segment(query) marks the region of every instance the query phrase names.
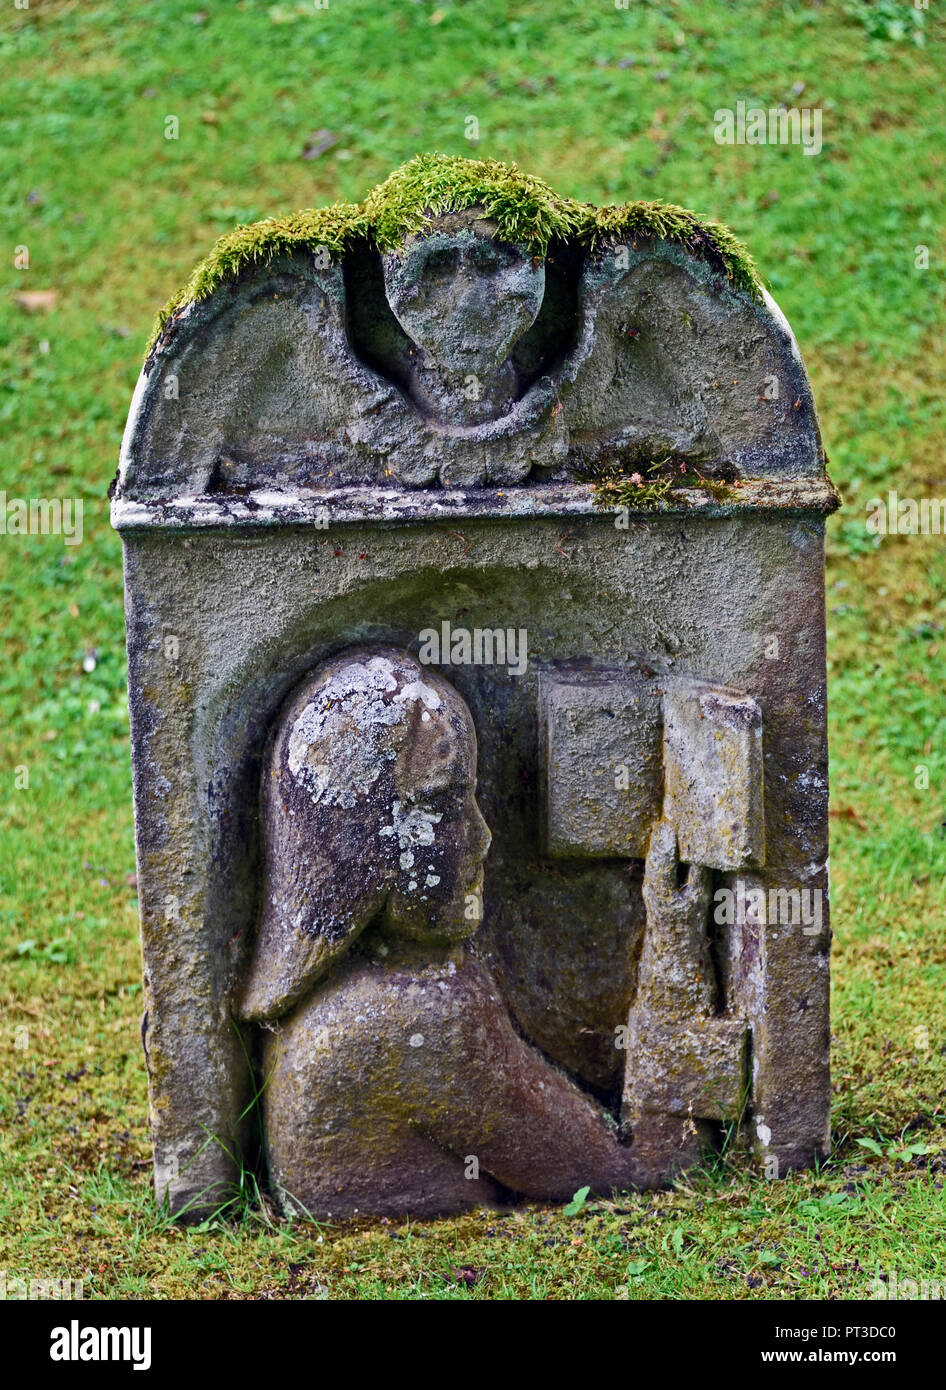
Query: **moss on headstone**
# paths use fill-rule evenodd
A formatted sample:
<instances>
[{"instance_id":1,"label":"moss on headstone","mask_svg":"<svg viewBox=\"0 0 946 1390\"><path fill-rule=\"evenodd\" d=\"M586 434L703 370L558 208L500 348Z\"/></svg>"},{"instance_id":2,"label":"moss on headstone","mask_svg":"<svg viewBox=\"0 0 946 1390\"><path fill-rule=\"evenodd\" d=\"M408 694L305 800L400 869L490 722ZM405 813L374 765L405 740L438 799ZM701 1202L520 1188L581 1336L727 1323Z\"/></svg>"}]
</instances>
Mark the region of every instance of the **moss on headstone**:
<instances>
[{"instance_id":1,"label":"moss on headstone","mask_svg":"<svg viewBox=\"0 0 946 1390\"><path fill-rule=\"evenodd\" d=\"M572 242L592 250L603 243L652 238L672 242L709 263L737 289L757 301L761 296L761 279L749 252L727 227L684 208L658 201L641 201L598 207L559 195L542 180L522 172L516 165L427 153L409 160L369 193L361 204L338 203L238 227L218 240L187 281L158 314L148 345L149 352L173 318L187 305L207 299L220 285L237 279L244 271L288 253L324 248L334 260L359 243L373 244L380 250L396 249L411 234L420 231L429 217L479 206L496 225L498 237L525 245L533 256L544 256L551 241Z\"/></svg>"}]
</instances>

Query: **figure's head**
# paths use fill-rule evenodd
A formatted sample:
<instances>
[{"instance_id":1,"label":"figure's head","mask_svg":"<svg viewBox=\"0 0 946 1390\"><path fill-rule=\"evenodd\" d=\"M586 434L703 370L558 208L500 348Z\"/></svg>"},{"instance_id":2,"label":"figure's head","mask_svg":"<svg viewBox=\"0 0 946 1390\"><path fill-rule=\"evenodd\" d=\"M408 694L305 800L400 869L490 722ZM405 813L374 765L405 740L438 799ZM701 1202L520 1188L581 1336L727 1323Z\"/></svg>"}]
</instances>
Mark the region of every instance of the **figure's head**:
<instances>
[{"instance_id":1,"label":"figure's head","mask_svg":"<svg viewBox=\"0 0 946 1390\"><path fill-rule=\"evenodd\" d=\"M475 801L476 738L468 707L452 686L405 653L382 649L344 654L306 680L286 706L271 744L265 774L263 805L266 890L261 939L273 928L339 941L353 935L382 911L386 930L412 939L446 943L470 935L479 926L483 863L491 837Z\"/></svg>"},{"instance_id":2,"label":"figure's head","mask_svg":"<svg viewBox=\"0 0 946 1390\"><path fill-rule=\"evenodd\" d=\"M546 290L544 264L530 256L526 248L495 239L495 225L471 212L445 215L431 220L423 232L409 239L405 250L383 255L385 289L391 309L407 334L440 370L448 373L489 375L505 361L517 341L535 322Z\"/></svg>"}]
</instances>

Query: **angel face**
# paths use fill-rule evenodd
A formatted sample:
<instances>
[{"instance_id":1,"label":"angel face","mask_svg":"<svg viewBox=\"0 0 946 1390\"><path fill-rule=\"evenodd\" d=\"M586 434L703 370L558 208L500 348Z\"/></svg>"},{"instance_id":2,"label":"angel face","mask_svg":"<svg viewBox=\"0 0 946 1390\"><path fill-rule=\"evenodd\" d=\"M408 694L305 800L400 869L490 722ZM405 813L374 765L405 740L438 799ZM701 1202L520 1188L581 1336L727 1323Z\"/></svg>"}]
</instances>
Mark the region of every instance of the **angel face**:
<instances>
[{"instance_id":1,"label":"angel face","mask_svg":"<svg viewBox=\"0 0 946 1390\"><path fill-rule=\"evenodd\" d=\"M460 375L488 375L504 363L517 340L534 324L546 290L544 264L528 256L525 248L496 240L483 229L491 224L474 221L456 230L435 230L428 236L414 240L403 254L388 253L384 258L385 287L390 306L404 330L442 372Z\"/></svg>"}]
</instances>

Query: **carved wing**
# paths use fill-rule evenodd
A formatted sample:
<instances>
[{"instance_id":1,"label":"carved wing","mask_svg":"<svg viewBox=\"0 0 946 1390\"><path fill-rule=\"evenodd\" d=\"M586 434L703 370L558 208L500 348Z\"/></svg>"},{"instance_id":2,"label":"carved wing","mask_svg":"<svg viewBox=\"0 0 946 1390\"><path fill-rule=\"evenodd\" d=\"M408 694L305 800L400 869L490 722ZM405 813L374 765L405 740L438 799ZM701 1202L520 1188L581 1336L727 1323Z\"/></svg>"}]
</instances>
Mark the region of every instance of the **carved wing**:
<instances>
[{"instance_id":1,"label":"carved wing","mask_svg":"<svg viewBox=\"0 0 946 1390\"><path fill-rule=\"evenodd\" d=\"M207 301L189 306L164 334L143 372L123 445L120 485L123 495L152 501L166 492L190 496L271 487L339 486L383 480L389 454L406 435L410 406L396 386L360 359L351 346L348 329L348 295L341 265L318 270L309 255L281 258L248 279L220 287Z\"/></svg>"},{"instance_id":2,"label":"carved wing","mask_svg":"<svg viewBox=\"0 0 946 1390\"><path fill-rule=\"evenodd\" d=\"M578 281L577 344L562 368L561 385L573 469L609 461L644 465L670 456L708 465L727 464L743 476L808 476L822 471L823 459L812 397L794 338L778 307L768 295L755 304L745 294L721 288L719 275L707 264L665 242L654 242L646 252L624 247L604 248L588 258Z\"/></svg>"}]
</instances>

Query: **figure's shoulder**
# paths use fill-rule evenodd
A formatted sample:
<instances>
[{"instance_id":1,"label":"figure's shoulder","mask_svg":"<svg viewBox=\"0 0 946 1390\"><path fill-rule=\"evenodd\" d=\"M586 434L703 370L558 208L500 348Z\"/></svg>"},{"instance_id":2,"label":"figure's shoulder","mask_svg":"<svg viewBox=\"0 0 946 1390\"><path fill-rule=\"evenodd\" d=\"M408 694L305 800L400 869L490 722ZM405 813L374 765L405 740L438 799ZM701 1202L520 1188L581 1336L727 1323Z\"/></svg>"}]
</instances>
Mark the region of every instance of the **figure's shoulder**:
<instances>
[{"instance_id":1,"label":"figure's shoulder","mask_svg":"<svg viewBox=\"0 0 946 1390\"><path fill-rule=\"evenodd\" d=\"M368 1032L377 1040L402 1032L406 1022L433 1030L449 1024L464 1029L481 1027L485 1018L503 1013L503 1004L496 983L485 965L466 952L455 960L417 965L356 953L341 963L296 1010L296 1018L304 1013L312 1027L344 1026L350 1035Z\"/></svg>"}]
</instances>

